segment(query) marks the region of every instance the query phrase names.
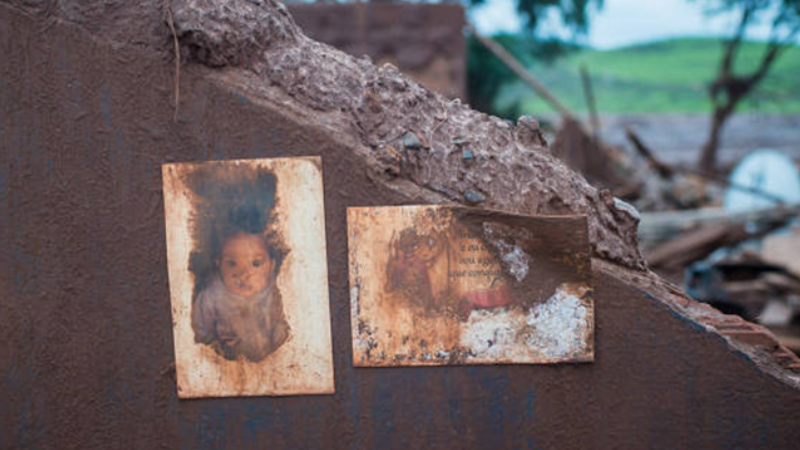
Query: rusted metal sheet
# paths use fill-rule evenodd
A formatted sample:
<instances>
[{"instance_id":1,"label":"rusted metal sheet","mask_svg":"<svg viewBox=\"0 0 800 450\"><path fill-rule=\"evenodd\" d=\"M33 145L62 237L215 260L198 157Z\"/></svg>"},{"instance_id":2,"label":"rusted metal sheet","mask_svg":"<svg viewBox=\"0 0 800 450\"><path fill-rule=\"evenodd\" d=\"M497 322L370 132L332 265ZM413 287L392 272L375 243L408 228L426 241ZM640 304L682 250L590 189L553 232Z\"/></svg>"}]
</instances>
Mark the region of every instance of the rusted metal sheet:
<instances>
[{"instance_id":1,"label":"rusted metal sheet","mask_svg":"<svg viewBox=\"0 0 800 450\"><path fill-rule=\"evenodd\" d=\"M180 398L220 396L319 394L334 392L330 323L329 315L321 165L320 158L283 158L163 165L163 172L168 258L178 389Z\"/></svg>"},{"instance_id":2,"label":"rusted metal sheet","mask_svg":"<svg viewBox=\"0 0 800 450\"><path fill-rule=\"evenodd\" d=\"M468 208L437 205L348 209L353 364L363 366L584 362L593 360L594 311L590 281L591 264L585 217L525 217Z\"/></svg>"}]
</instances>

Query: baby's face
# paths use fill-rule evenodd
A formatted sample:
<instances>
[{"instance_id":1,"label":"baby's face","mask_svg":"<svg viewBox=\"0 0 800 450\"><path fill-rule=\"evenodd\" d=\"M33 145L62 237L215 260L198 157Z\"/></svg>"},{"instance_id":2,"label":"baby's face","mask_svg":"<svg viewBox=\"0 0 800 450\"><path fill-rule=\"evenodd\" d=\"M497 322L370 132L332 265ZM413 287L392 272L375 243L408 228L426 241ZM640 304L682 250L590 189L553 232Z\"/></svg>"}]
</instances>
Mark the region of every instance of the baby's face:
<instances>
[{"instance_id":1,"label":"baby's face","mask_svg":"<svg viewBox=\"0 0 800 450\"><path fill-rule=\"evenodd\" d=\"M243 297L249 297L267 288L273 267L273 260L270 258L264 238L259 235L246 233L239 233L226 241L223 247L219 265L223 281L228 290Z\"/></svg>"}]
</instances>

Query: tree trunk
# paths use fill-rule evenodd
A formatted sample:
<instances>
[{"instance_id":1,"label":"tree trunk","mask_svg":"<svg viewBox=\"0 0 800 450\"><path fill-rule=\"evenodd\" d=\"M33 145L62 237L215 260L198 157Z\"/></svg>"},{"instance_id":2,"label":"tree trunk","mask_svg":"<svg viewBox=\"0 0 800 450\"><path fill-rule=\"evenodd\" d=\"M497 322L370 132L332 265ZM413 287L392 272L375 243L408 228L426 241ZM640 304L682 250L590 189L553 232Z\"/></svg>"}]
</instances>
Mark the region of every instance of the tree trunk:
<instances>
[{"instance_id":1,"label":"tree trunk","mask_svg":"<svg viewBox=\"0 0 800 450\"><path fill-rule=\"evenodd\" d=\"M716 106L714 112L712 119L709 137L702 149L701 157L698 162L699 168L703 171L711 173L715 172L717 168L717 155L721 133L724 125L729 117L733 109L731 102L723 106Z\"/></svg>"}]
</instances>

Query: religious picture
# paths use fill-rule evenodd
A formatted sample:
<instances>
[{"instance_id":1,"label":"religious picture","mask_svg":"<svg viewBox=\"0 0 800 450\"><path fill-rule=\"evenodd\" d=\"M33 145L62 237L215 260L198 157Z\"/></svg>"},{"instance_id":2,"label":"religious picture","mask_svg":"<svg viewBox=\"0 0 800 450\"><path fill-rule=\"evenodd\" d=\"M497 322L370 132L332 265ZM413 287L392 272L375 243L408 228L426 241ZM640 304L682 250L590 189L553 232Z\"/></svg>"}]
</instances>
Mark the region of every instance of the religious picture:
<instances>
[{"instance_id":1,"label":"religious picture","mask_svg":"<svg viewBox=\"0 0 800 450\"><path fill-rule=\"evenodd\" d=\"M347 209L352 330L353 362L356 366L407 366L463 364L591 362L594 355L594 314L591 284L591 265L586 218L582 216L529 217L469 208L442 206L365 207Z\"/></svg>"},{"instance_id":2,"label":"religious picture","mask_svg":"<svg viewBox=\"0 0 800 450\"><path fill-rule=\"evenodd\" d=\"M321 164L320 158L288 158L169 164L163 165L163 175L168 259L178 390L180 398L232 396L320 394L334 392L327 277Z\"/></svg>"}]
</instances>

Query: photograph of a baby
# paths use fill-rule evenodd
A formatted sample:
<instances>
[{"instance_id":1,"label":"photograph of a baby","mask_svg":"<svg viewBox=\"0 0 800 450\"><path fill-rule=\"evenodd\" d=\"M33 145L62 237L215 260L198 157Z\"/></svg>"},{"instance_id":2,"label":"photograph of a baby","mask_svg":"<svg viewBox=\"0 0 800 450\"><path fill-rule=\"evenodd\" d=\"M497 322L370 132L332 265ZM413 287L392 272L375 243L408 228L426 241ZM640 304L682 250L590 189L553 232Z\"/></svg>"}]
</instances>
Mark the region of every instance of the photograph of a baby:
<instances>
[{"instance_id":1,"label":"photograph of a baby","mask_svg":"<svg viewBox=\"0 0 800 450\"><path fill-rule=\"evenodd\" d=\"M188 183L200 200L193 223L199 248L192 256L192 263L190 267L196 278L195 296L192 307L192 327L195 333L195 342L208 345L226 359L233 360L242 357L250 361L260 361L279 348L290 337L290 328L284 316L281 295L276 285L276 278L284 253L274 233L269 232L270 221L275 219L271 214L275 198L275 175L269 172L242 174L240 169L235 180L228 173L197 170L189 178Z\"/></svg>"},{"instance_id":2,"label":"photograph of a baby","mask_svg":"<svg viewBox=\"0 0 800 450\"><path fill-rule=\"evenodd\" d=\"M210 345L227 359L235 359L240 355L252 361L260 361L283 344L289 336L289 327L284 317L280 294L275 287L274 273L275 261L264 238L257 234L241 232L226 239L217 260L220 272L200 294L193 305L192 322L197 342Z\"/></svg>"},{"instance_id":3,"label":"photograph of a baby","mask_svg":"<svg viewBox=\"0 0 800 450\"><path fill-rule=\"evenodd\" d=\"M249 159L165 164L162 168L169 281L178 393L180 398L268 395L328 394L334 392L321 158L316 157Z\"/></svg>"}]
</instances>

